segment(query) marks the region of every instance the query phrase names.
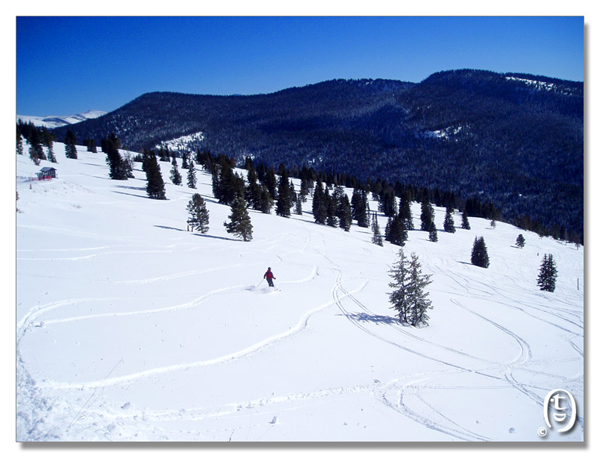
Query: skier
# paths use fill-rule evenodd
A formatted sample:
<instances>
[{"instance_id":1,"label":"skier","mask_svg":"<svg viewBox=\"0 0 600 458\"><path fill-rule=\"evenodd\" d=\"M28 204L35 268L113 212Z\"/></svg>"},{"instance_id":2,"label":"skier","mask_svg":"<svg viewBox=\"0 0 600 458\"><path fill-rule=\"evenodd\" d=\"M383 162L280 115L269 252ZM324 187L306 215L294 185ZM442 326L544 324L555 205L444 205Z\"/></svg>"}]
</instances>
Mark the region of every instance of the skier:
<instances>
[{"instance_id":1,"label":"skier","mask_svg":"<svg viewBox=\"0 0 600 458\"><path fill-rule=\"evenodd\" d=\"M274 287L273 279L276 279L273 274L270 267L268 267L268 269L266 273L264 274L264 278L266 278L269 285L269 287Z\"/></svg>"}]
</instances>

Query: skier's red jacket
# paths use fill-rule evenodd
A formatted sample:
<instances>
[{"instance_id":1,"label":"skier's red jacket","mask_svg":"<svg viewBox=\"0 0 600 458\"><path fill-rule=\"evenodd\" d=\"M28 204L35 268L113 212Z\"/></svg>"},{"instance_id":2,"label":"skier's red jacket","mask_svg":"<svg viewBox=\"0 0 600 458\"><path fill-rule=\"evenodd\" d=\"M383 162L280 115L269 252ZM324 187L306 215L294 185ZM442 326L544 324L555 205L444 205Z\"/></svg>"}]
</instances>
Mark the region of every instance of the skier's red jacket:
<instances>
[{"instance_id":1,"label":"skier's red jacket","mask_svg":"<svg viewBox=\"0 0 600 458\"><path fill-rule=\"evenodd\" d=\"M264 274L264 278L271 279L275 278L274 277L273 273L271 273L273 272L269 270Z\"/></svg>"}]
</instances>

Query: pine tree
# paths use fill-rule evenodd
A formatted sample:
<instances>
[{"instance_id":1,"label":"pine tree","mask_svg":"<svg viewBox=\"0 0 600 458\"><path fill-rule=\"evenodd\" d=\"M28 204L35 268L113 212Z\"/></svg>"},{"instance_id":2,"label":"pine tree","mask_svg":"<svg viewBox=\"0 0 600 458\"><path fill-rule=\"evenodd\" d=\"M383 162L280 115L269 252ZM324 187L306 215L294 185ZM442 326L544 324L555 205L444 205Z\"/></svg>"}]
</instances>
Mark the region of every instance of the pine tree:
<instances>
[{"instance_id":1,"label":"pine tree","mask_svg":"<svg viewBox=\"0 0 600 458\"><path fill-rule=\"evenodd\" d=\"M229 223L225 222L224 224L227 232L232 234L236 237L242 238L245 241L252 241L252 227L251 220L246 207L246 203L243 197L236 197L231 206L231 214L229 217L230 221Z\"/></svg>"},{"instance_id":2,"label":"pine tree","mask_svg":"<svg viewBox=\"0 0 600 458\"><path fill-rule=\"evenodd\" d=\"M410 264L410 295L412 298L412 306L409 311L408 318L411 325L417 327L428 325L429 317L427 313L432 308L431 301L428 299L429 293L425 291L425 287L432 283L431 274L422 274L421 266L416 255L412 252Z\"/></svg>"},{"instance_id":3,"label":"pine tree","mask_svg":"<svg viewBox=\"0 0 600 458\"><path fill-rule=\"evenodd\" d=\"M271 210L274 204L274 200L268 190L265 184L261 185L260 193L259 208L262 213L269 214L271 213Z\"/></svg>"},{"instance_id":4,"label":"pine tree","mask_svg":"<svg viewBox=\"0 0 600 458\"><path fill-rule=\"evenodd\" d=\"M373 221L372 230L373 228L373 233L372 242L377 245L382 246L383 246L383 239L381 235L377 218L374 218Z\"/></svg>"},{"instance_id":5,"label":"pine tree","mask_svg":"<svg viewBox=\"0 0 600 458\"><path fill-rule=\"evenodd\" d=\"M327 219L328 211L328 202L321 182L320 181L316 184L313 198L313 202L312 206L314 219L317 224L325 224Z\"/></svg>"},{"instance_id":6,"label":"pine tree","mask_svg":"<svg viewBox=\"0 0 600 458\"><path fill-rule=\"evenodd\" d=\"M430 225L429 234L429 240L432 242L437 242L438 240L437 228L436 227L435 222L432 221Z\"/></svg>"},{"instance_id":7,"label":"pine tree","mask_svg":"<svg viewBox=\"0 0 600 458\"><path fill-rule=\"evenodd\" d=\"M410 205L411 201L409 193L405 191L405 192L401 193L401 198L400 202L399 215L403 220L405 226L407 230L414 230L414 224L412 218L412 214Z\"/></svg>"},{"instance_id":8,"label":"pine tree","mask_svg":"<svg viewBox=\"0 0 600 458\"><path fill-rule=\"evenodd\" d=\"M29 152L31 160L37 165L39 165L41 161L46 159L43 149L40 136L38 129L34 127L31 131L28 140L30 144L30 148Z\"/></svg>"},{"instance_id":9,"label":"pine tree","mask_svg":"<svg viewBox=\"0 0 600 458\"><path fill-rule=\"evenodd\" d=\"M209 212L203 199L199 193L194 193L189 203L188 202L187 210L190 215L190 223L193 228L204 234L204 233L208 232L209 226Z\"/></svg>"},{"instance_id":10,"label":"pine tree","mask_svg":"<svg viewBox=\"0 0 600 458\"><path fill-rule=\"evenodd\" d=\"M398 314L399 321L414 326L420 326L427 325L428 318L427 311L432 308L431 302L428 298L428 294L424 288L431 283L430 275L423 274L421 270L421 266L414 252L409 260L405 255L403 249L399 249L398 261L393 264L392 268L389 272L393 280L389 285L393 291L389 293L391 306Z\"/></svg>"},{"instance_id":11,"label":"pine tree","mask_svg":"<svg viewBox=\"0 0 600 458\"><path fill-rule=\"evenodd\" d=\"M248 185L245 191L245 199L248 205L252 208L256 210L261 210L261 195L262 191L261 187L258 183L257 178L257 174L253 167L248 170L247 178L248 180Z\"/></svg>"},{"instance_id":12,"label":"pine tree","mask_svg":"<svg viewBox=\"0 0 600 458\"><path fill-rule=\"evenodd\" d=\"M455 233L456 231L452 214L452 211L450 207L446 207L446 212L444 224L444 230L447 232L451 233Z\"/></svg>"},{"instance_id":13,"label":"pine tree","mask_svg":"<svg viewBox=\"0 0 600 458\"><path fill-rule=\"evenodd\" d=\"M187 183L188 187L192 189L196 189L197 178L196 177L195 172L195 168L193 160L190 159L188 168L187 177Z\"/></svg>"},{"instance_id":14,"label":"pine tree","mask_svg":"<svg viewBox=\"0 0 600 458\"><path fill-rule=\"evenodd\" d=\"M278 197L276 207L276 215L288 218L291 216L292 200L292 193L288 176L287 172L284 166L282 169L280 166L281 171L281 175L279 180L278 191Z\"/></svg>"},{"instance_id":15,"label":"pine tree","mask_svg":"<svg viewBox=\"0 0 600 458\"><path fill-rule=\"evenodd\" d=\"M120 156L119 149L121 145L120 141L113 132L106 139L102 139L101 144L102 151L107 155L106 160L109 166L109 175L111 179L120 180L127 180L129 172L129 167L125 160Z\"/></svg>"},{"instance_id":16,"label":"pine tree","mask_svg":"<svg viewBox=\"0 0 600 458\"><path fill-rule=\"evenodd\" d=\"M519 234L516 240L516 246L520 248L523 248L525 245L525 239L523 235L521 234Z\"/></svg>"},{"instance_id":17,"label":"pine tree","mask_svg":"<svg viewBox=\"0 0 600 458\"><path fill-rule=\"evenodd\" d=\"M19 127L19 124L17 124L16 131L16 153L20 155L24 155L23 142L23 137L21 133L21 131Z\"/></svg>"},{"instance_id":18,"label":"pine tree","mask_svg":"<svg viewBox=\"0 0 600 458\"><path fill-rule=\"evenodd\" d=\"M274 170L271 168L266 171L264 180L264 184L266 185L268 190L272 197L276 200L278 199L277 192L277 179L275 175Z\"/></svg>"},{"instance_id":19,"label":"pine tree","mask_svg":"<svg viewBox=\"0 0 600 458\"><path fill-rule=\"evenodd\" d=\"M427 198L425 197L421 204L421 230L431 232L431 226L434 219L434 211L433 207Z\"/></svg>"},{"instance_id":20,"label":"pine tree","mask_svg":"<svg viewBox=\"0 0 600 458\"><path fill-rule=\"evenodd\" d=\"M182 177L180 171L179 173L177 162L175 158L173 158L172 164L172 168L170 174L170 178L173 184L178 186L182 184Z\"/></svg>"},{"instance_id":21,"label":"pine tree","mask_svg":"<svg viewBox=\"0 0 600 458\"><path fill-rule=\"evenodd\" d=\"M540 271L537 282L538 285L542 291L554 292L556 284L556 279L558 274L555 262L552 254L545 254L540 268Z\"/></svg>"},{"instance_id":22,"label":"pine tree","mask_svg":"<svg viewBox=\"0 0 600 458\"><path fill-rule=\"evenodd\" d=\"M352 218L356 220L359 227L369 227L368 220L367 210L368 198L367 200L368 194L366 190L360 189L355 188L351 200Z\"/></svg>"},{"instance_id":23,"label":"pine tree","mask_svg":"<svg viewBox=\"0 0 600 458\"><path fill-rule=\"evenodd\" d=\"M346 196L345 192L338 203L337 215L339 222L340 228L344 229L346 232L350 231L352 223L351 205L347 195Z\"/></svg>"},{"instance_id":24,"label":"pine tree","mask_svg":"<svg viewBox=\"0 0 600 458\"><path fill-rule=\"evenodd\" d=\"M58 163L54 153L53 146L54 142L56 138L54 134L50 132L47 128L43 127L41 131L41 139L42 143L48 150L48 160L53 163Z\"/></svg>"},{"instance_id":25,"label":"pine tree","mask_svg":"<svg viewBox=\"0 0 600 458\"><path fill-rule=\"evenodd\" d=\"M471 230L466 209L462 211L462 219L461 228L467 230Z\"/></svg>"},{"instance_id":26,"label":"pine tree","mask_svg":"<svg viewBox=\"0 0 600 458\"><path fill-rule=\"evenodd\" d=\"M295 204L295 214L297 215L301 215L303 214L302 209L302 198L303 197L299 196L298 197Z\"/></svg>"},{"instance_id":27,"label":"pine tree","mask_svg":"<svg viewBox=\"0 0 600 458\"><path fill-rule=\"evenodd\" d=\"M78 158L76 146L76 137L74 133L69 129L66 134L65 139L65 153L67 158L74 159Z\"/></svg>"},{"instance_id":28,"label":"pine tree","mask_svg":"<svg viewBox=\"0 0 600 458\"><path fill-rule=\"evenodd\" d=\"M386 240L395 245L403 246L408 238L408 234L403 219L397 215L388 219L388 224L386 228Z\"/></svg>"},{"instance_id":29,"label":"pine tree","mask_svg":"<svg viewBox=\"0 0 600 458\"><path fill-rule=\"evenodd\" d=\"M325 198L324 198L326 205L327 215L326 220L326 224L331 227L338 227L338 219L336 215L337 211L337 202L335 194L329 195L329 189L325 188Z\"/></svg>"},{"instance_id":30,"label":"pine tree","mask_svg":"<svg viewBox=\"0 0 600 458\"><path fill-rule=\"evenodd\" d=\"M476 266L484 268L488 268L490 263L485 242L483 237L476 237L473 245L471 257L471 263Z\"/></svg>"},{"instance_id":31,"label":"pine tree","mask_svg":"<svg viewBox=\"0 0 600 458\"><path fill-rule=\"evenodd\" d=\"M155 153L151 151L145 151L145 155L147 155L146 174L147 180L147 184L146 188L148 196L153 199L165 200L166 198L164 183Z\"/></svg>"}]
</instances>

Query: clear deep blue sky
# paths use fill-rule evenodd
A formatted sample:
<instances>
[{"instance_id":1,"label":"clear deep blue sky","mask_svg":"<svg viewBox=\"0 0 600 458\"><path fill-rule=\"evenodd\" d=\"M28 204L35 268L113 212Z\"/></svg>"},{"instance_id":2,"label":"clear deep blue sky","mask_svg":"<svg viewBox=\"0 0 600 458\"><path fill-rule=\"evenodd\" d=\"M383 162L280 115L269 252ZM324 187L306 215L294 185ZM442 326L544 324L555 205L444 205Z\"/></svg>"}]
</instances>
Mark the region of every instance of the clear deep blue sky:
<instances>
[{"instance_id":1,"label":"clear deep blue sky","mask_svg":"<svg viewBox=\"0 0 600 458\"><path fill-rule=\"evenodd\" d=\"M146 92L159 91L220 95L268 93L336 78L384 78L418 82L437 71L465 68L527 73L583 82L584 62L584 17L549 17L17 17L17 114L22 115L67 115L91 110L112 111Z\"/></svg>"}]
</instances>

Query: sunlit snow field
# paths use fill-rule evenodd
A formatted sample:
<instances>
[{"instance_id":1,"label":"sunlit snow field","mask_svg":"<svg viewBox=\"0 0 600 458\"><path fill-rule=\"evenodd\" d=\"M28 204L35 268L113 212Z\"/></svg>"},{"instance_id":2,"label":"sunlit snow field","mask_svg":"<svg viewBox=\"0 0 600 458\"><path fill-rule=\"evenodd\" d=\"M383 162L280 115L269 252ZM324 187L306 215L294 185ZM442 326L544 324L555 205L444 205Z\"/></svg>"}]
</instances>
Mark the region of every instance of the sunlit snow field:
<instances>
[{"instance_id":1,"label":"sunlit snow field","mask_svg":"<svg viewBox=\"0 0 600 458\"><path fill-rule=\"evenodd\" d=\"M234 239L222 226L231 210L213 199L210 175L199 170L197 190L169 183L170 163L160 162L168 201L147 199L145 175L136 162L135 180L110 180L104 154L79 150L79 160L65 159L63 144L54 144L59 163L35 166L27 154L17 157L16 317L17 411L17 441L375 441L398 442L443 441L582 441L584 418L583 249L498 222L494 230L487 219L470 218L471 230L458 229L454 235L440 231L438 243L429 242L427 232L411 231L404 251L417 253L425 273L432 274L430 326L418 329L398 324L388 300L389 269L397 257L398 246L371 244L371 230L353 225L350 232L314 224L310 200L303 205L304 214L287 219L250 210L255 237L249 243ZM554 426L543 440L537 433L544 424L544 397L551 389L567 389L576 399L578 419L572 431L562 434ZM195 191L203 196L210 212L210 230L206 235L186 231L187 205ZM541 292L536 283L543 255L553 253L559 273L555 293ZM474 237L484 236L491 265L486 270L469 264ZM49 181L29 181L42 166L56 166L59 178ZM278 292L269 289L262 277L268 266L274 270ZM445 209L436 207L436 226L442 229ZM419 227L420 204L412 203L415 227ZM527 240L523 250L514 245L519 233ZM460 227L460 212L453 217Z\"/></svg>"}]
</instances>

